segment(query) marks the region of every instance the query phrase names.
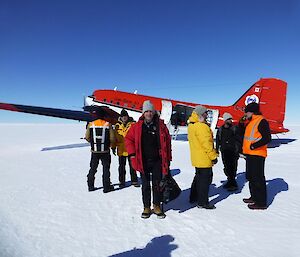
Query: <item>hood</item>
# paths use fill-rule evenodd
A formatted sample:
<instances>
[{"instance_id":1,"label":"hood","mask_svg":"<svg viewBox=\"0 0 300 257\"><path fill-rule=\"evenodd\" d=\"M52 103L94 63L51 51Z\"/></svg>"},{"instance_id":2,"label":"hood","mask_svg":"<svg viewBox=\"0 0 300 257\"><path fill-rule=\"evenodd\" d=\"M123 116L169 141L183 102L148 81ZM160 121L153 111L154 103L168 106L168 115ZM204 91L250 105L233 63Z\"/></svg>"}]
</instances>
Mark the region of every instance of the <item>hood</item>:
<instances>
[{"instance_id":1,"label":"hood","mask_svg":"<svg viewBox=\"0 0 300 257\"><path fill-rule=\"evenodd\" d=\"M200 122L199 117L194 111L193 111L191 115L188 120L188 123L191 123Z\"/></svg>"}]
</instances>

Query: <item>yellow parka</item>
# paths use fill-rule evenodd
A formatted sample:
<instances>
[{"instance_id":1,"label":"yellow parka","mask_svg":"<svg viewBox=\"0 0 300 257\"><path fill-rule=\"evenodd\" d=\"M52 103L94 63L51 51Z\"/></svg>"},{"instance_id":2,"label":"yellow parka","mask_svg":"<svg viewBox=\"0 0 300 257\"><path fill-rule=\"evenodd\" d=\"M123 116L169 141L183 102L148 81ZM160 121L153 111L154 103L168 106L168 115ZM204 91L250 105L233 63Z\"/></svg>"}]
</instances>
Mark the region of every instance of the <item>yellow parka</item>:
<instances>
[{"instance_id":1,"label":"yellow parka","mask_svg":"<svg viewBox=\"0 0 300 257\"><path fill-rule=\"evenodd\" d=\"M189 119L188 132L188 139L190 147L190 154L191 158L192 166L199 168L209 168L213 166L212 161L219 156L214 148L213 137L212 132L210 128L206 123L200 122L198 115L194 111Z\"/></svg>"},{"instance_id":2,"label":"yellow parka","mask_svg":"<svg viewBox=\"0 0 300 257\"><path fill-rule=\"evenodd\" d=\"M125 143L124 139L127 134L127 133L131 126L131 125L135 123L133 121L129 121L125 124L121 121L120 121L116 124L115 128L116 134L116 138L117 152L118 156L128 156L127 149L126 151Z\"/></svg>"}]
</instances>

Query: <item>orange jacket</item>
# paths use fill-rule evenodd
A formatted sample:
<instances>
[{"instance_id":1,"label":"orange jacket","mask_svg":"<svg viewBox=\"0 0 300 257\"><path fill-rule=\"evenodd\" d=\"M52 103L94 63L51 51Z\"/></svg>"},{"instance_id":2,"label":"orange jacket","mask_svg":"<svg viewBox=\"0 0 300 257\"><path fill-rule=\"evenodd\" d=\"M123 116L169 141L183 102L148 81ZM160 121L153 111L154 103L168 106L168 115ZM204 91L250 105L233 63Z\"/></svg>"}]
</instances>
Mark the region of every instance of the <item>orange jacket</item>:
<instances>
[{"instance_id":1,"label":"orange jacket","mask_svg":"<svg viewBox=\"0 0 300 257\"><path fill-rule=\"evenodd\" d=\"M255 155L265 157L267 157L267 144L252 150L250 148L251 144L252 144L260 140L262 137L261 133L258 130L259 123L265 118L261 115L252 115L252 119L251 120L246 127L243 143L243 152L244 154Z\"/></svg>"},{"instance_id":2,"label":"orange jacket","mask_svg":"<svg viewBox=\"0 0 300 257\"><path fill-rule=\"evenodd\" d=\"M114 148L115 146L115 135L111 125L109 122L99 119L94 121L93 121L88 124L85 136L85 138L91 145L91 151L97 153L105 153L110 152L110 147Z\"/></svg>"}]
</instances>

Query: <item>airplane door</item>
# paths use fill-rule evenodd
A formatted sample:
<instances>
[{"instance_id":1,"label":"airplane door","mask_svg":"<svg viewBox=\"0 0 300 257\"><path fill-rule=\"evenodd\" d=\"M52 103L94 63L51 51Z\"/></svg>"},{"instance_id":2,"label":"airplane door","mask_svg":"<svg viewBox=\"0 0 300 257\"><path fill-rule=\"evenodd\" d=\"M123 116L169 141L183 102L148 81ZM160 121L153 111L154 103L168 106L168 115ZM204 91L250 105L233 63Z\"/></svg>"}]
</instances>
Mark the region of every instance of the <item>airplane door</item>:
<instances>
[{"instance_id":1,"label":"airplane door","mask_svg":"<svg viewBox=\"0 0 300 257\"><path fill-rule=\"evenodd\" d=\"M213 109L209 109L208 111L208 115L207 120L209 124L210 122L210 127L213 132L215 132L216 125L217 125L219 114L219 110Z\"/></svg>"},{"instance_id":2,"label":"airplane door","mask_svg":"<svg viewBox=\"0 0 300 257\"><path fill-rule=\"evenodd\" d=\"M165 124L168 124L170 121L172 113L172 105L171 101L162 100L162 107L161 111L160 118L163 119Z\"/></svg>"}]
</instances>

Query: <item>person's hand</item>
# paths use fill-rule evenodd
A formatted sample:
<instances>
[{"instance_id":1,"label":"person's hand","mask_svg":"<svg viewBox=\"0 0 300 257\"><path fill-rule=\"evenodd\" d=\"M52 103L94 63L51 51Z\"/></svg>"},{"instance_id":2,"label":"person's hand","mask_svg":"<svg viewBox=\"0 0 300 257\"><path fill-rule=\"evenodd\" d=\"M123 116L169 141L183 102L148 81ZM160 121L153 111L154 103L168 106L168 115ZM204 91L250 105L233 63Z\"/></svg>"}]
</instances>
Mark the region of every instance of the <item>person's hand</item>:
<instances>
[{"instance_id":1,"label":"person's hand","mask_svg":"<svg viewBox=\"0 0 300 257\"><path fill-rule=\"evenodd\" d=\"M116 155L116 148L112 148L112 151L113 155L117 156Z\"/></svg>"},{"instance_id":2,"label":"person's hand","mask_svg":"<svg viewBox=\"0 0 300 257\"><path fill-rule=\"evenodd\" d=\"M218 160L217 158L213 160L212 161L213 165L217 164Z\"/></svg>"}]
</instances>

